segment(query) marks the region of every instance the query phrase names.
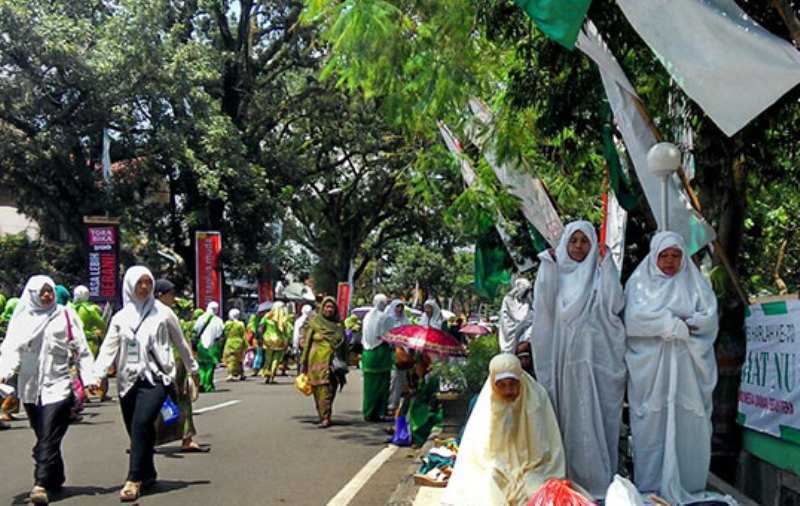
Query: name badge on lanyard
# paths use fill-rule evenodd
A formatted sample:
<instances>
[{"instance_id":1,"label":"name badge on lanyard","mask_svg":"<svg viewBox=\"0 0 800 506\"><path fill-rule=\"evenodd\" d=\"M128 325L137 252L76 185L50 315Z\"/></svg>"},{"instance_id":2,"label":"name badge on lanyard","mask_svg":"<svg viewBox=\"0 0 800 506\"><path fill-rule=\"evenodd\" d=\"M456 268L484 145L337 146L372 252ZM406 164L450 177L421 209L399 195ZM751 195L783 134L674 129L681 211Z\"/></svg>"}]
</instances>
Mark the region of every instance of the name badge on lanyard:
<instances>
[{"instance_id":1,"label":"name badge on lanyard","mask_svg":"<svg viewBox=\"0 0 800 506\"><path fill-rule=\"evenodd\" d=\"M131 364L139 363L141 359L140 354L140 346L138 341L134 336L126 340L126 363Z\"/></svg>"}]
</instances>

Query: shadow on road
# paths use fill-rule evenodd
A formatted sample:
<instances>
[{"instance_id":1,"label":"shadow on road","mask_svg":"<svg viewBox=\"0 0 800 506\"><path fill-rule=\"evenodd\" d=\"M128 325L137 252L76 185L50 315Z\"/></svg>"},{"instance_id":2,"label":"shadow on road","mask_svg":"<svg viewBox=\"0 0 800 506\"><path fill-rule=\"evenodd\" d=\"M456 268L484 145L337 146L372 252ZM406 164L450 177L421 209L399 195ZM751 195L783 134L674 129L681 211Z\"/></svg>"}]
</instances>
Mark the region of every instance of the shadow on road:
<instances>
[{"instance_id":1,"label":"shadow on road","mask_svg":"<svg viewBox=\"0 0 800 506\"><path fill-rule=\"evenodd\" d=\"M188 488L194 485L210 485L212 481L206 480L185 481L173 480L159 480L153 488L147 491L143 492L142 497L156 495L182 489Z\"/></svg>"}]
</instances>

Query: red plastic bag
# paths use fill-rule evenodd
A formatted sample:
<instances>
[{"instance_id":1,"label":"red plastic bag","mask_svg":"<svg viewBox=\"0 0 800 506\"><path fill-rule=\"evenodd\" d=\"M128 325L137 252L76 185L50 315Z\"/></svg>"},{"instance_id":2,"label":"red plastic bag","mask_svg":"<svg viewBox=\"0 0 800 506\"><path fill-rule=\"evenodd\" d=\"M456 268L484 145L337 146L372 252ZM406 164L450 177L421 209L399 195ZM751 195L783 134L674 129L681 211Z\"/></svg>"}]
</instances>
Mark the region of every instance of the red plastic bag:
<instances>
[{"instance_id":1,"label":"red plastic bag","mask_svg":"<svg viewBox=\"0 0 800 506\"><path fill-rule=\"evenodd\" d=\"M567 480L551 479L541 486L528 502L527 506L593 506L595 503L588 499L578 492L573 490L571 482Z\"/></svg>"}]
</instances>

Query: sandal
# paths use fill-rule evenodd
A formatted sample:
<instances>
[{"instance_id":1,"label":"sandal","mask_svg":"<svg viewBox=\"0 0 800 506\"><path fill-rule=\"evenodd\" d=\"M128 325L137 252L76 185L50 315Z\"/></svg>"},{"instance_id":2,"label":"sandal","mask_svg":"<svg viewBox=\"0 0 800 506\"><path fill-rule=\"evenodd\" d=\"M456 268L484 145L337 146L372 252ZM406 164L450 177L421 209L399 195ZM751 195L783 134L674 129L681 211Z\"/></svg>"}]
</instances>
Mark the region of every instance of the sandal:
<instances>
[{"instance_id":1,"label":"sandal","mask_svg":"<svg viewBox=\"0 0 800 506\"><path fill-rule=\"evenodd\" d=\"M119 495L120 499L120 502L131 502L135 501L139 498L141 490L141 482L126 481L126 482Z\"/></svg>"},{"instance_id":2,"label":"sandal","mask_svg":"<svg viewBox=\"0 0 800 506\"><path fill-rule=\"evenodd\" d=\"M206 447L202 447L194 442L187 446L182 446L178 453L206 453L210 452L210 448Z\"/></svg>"},{"instance_id":3,"label":"sandal","mask_svg":"<svg viewBox=\"0 0 800 506\"><path fill-rule=\"evenodd\" d=\"M49 504L49 498L46 489L41 486L37 485L32 488L29 497L30 503L36 505L45 505Z\"/></svg>"}]
</instances>

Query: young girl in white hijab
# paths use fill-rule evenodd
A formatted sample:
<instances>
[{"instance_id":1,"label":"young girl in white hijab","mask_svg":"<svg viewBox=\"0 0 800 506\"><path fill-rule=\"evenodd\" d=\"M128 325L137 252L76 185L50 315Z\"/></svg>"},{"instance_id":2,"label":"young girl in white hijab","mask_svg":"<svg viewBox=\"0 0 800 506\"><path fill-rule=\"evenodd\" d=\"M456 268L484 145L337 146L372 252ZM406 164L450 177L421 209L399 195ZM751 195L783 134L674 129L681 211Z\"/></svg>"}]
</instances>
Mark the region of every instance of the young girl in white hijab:
<instances>
[{"instance_id":1,"label":"young girl in white hijab","mask_svg":"<svg viewBox=\"0 0 800 506\"><path fill-rule=\"evenodd\" d=\"M710 284L688 256L683 238L674 232L660 232L652 238L650 252L637 268L626 284L627 303L625 316L628 338L625 358L630 376L628 387L636 486L643 492L656 492L673 504L689 502L696 499L692 495L705 489L710 464L712 395L717 379L714 345L718 329L717 301Z\"/></svg>"},{"instance_id":2,"label":"young girl in white hijab","mask_svg":"<svg viewBox=\"0 0 800 506\"><path fill-rule=\"evenodd\" d=\"M420 325L435 328L439 330L443 329L445 323L441 313L441 309L435 300L431 298L426 301L423 306L424 313L420 320Z\"/></svg>"},{"instance_id":3,"label":"young girl in white hijab","mask_svg":"<svg viewBox=\"0 0 800 506\"><path fill-rule=\"evenodd\" d=\"M580 485L596 498L603 498L617 469L619 436L626 376L624 363L625 331L621 316L624 305L624 297L617 270L610 255L600 258L597 238L593 226L584 220L568 224L554 254L548 251L539 255L541 262L535 283L534 310L536 321L530 331L537 380L547 389L557 416L564 440L567 466L567 477Z\"/></svg>"},{"instance_id":4,"label":"young girl in white hijab","mask_svg":"<svg viewBox=\"0 0 800 506\"><path fill-rule=\"evenodd\" d=\"M511 354L502 353L492 359L489 366L490 373L466 425L453 472L441 503L446 506L482 506L497 505L524 506L541 485L551 478L564 478L565 472L564 454L558 424L545 389L523 371L518 358Z\"/></svg>"},{"instance_id":5,"label":"young girl in white hijab","mask_svg":"<svg viewBox=\"0 0 800 506\"><path fill-rule=\"evenodd\" d=\"M170 345L174 346L189 369L196 385L198 366L183 336L179 325L167 306L156 302L154 296L154 278L148 268L141 266L133 266L126 271L123 284L123 308L113 316L98 356L95 369L98 376L105 377L111 365L116 364L118 389L123 417L130 440L129 470L126 483L120 493L120 501L131 502L138 498L142 489L154 485L157 476L153 458L155 438L155 422L167 394L167 388L175 383L176 365Z\"/></svg>"},{"instance_id":6,"label":"young girl in white hijab","mask_svg":"<svg viewBox=\"0 0 800 506\"><path fill-rule=\"evenodd\" d=\"M0 383L5 383L13 374L18 374L18 393L36 437L33 455L35 462L35 484L29 497L33 504L49 504L47 492L59 490L66 479L60 444L69 426L74 399L69 368L70 357L76 353L78 357L80 374L85 385L95 384L93 360L78 316L72 308L55 304L55 282L48 276L38 275L30 278L24 288L9 324L7 333L0 349Z\"/></svg>"}]
</instances>

